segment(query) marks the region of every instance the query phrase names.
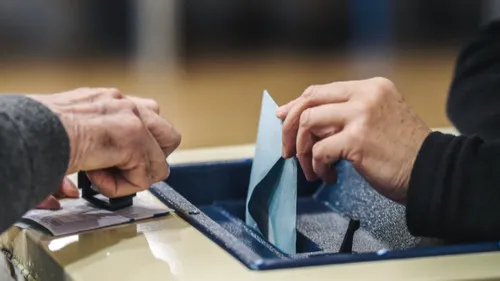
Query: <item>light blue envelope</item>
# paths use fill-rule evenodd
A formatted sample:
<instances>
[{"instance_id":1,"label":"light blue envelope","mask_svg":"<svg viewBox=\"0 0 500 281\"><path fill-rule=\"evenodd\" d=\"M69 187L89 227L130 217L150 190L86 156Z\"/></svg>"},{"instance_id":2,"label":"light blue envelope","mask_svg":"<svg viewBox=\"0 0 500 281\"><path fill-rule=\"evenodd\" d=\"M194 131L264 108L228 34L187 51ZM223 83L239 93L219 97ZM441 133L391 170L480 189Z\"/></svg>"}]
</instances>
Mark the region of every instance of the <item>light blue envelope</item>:
<instances>
[{"instance_id":1,"label":"light blue envelope","mask_svg":"<svg viewBox=\"0 0 500 281\"><path fill-rule=\"evenodd\" d=\"M246 223L258 231L285 254L296 254L296 228L297 206L297 162L295 158L289 159L282 158L282 121L274 115L278 107L267 91L264 90L258 130L256 149L253 161L246 203Z\"/></svg>"}]
</instances>

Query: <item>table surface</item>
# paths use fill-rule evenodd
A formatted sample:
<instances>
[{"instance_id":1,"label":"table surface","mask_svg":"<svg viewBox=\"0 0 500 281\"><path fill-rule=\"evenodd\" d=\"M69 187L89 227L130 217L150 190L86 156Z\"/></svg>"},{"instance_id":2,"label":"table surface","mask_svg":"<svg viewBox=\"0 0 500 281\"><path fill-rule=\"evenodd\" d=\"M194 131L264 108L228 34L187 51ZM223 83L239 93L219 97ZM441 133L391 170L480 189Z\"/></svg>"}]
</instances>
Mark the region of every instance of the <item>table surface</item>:
<instances>
[{"instance_id":1,"label":"table surface","mask_svg":"<svg viewBox=\"0 0 500 281\"><path fill-rule=\"evenodd\" d=\"M240 281L253 280L299 280L366 279L400 280L413 279L425 280L478 279L500 277L500 253L492 253L425 258L324 266L285 270L278 270L262 272L251 271L198 231L173 213L169 216L57 238L45 235L32 230L10 229L3 237L19 263L35 276L52 275L54 279L79 280L215 280L236 280ZM243 158L252 156L254 146L250 144L241 146L181 151L177 152L169 158L169 163L174 163ZM153 206L163 204L147 191L137 195L150 201ZM452 129L440 129L448 132L455 133Z\"/></svg>"}]
</instances>

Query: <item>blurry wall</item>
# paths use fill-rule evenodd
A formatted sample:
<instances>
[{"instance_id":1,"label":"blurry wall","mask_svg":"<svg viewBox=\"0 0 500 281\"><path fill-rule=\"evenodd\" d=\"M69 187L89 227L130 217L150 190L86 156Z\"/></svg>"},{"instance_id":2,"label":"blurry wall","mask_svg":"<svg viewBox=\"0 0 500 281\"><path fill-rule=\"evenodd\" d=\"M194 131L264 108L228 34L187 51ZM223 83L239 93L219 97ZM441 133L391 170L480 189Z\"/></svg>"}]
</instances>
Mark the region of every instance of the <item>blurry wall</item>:
<instances>
[{"instance_id":1,"label":"blurry wall","mask_svg":"<svg viewBox=\"0 0 500 281\"><path fill-rule=\"evenodd\" d=\"M407 100L431 127L450 125L443 110L454 60L461 44L476 32L479 24L499 16L497 1L444 0L440 1L420 0L397 1L393 0L344 0L334 1L312 0L219 0L215 1L193 0L141 0L115 1L81 0L69 1L59 0L35 1L1 0L0 8L0 92L26 92L53 93L80 87L119 87L124 93L154 98L160 102L163 115L178 127L184 135L182 147L214 146L254 142L262 90L267 88L280 104L299 95L308 85L348 79L358 79L381 75L394 80Z\"/></svg>"}]
</instances>

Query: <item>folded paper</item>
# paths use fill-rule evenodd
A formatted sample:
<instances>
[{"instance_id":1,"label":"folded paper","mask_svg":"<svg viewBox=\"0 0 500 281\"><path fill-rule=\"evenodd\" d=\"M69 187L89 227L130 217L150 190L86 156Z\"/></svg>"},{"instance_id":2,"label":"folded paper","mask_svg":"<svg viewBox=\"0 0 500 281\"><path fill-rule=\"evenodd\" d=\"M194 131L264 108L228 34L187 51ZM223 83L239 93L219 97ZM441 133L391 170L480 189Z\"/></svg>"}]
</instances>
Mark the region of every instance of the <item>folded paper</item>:
<instances>
[{"instance_id":1,"label":"folded paper","mask_svg":"<svg viewBox=\"0 0 500 281\"><path fill-rule=\"evenodd\" d=\"M289 254L296 254L296 227L297 205L297 164L296 159L285 159L281 157L282 145L282 121L275 116L278 107L267 91L264 91L259 122L255 155L253 160L246 204L246 223L258 231L267 239L283 252Z\"/></svg>"}]
</instances>

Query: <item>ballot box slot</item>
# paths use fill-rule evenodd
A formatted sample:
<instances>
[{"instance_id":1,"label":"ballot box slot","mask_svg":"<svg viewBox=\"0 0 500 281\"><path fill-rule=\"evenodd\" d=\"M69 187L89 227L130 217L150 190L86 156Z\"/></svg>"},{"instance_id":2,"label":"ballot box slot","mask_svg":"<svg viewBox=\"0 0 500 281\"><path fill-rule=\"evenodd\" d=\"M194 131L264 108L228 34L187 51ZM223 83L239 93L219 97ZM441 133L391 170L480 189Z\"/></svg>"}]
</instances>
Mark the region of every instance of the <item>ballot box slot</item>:
<instances>
[{"instance_id":1,"label":"ballot box slot","mask_svg":"<svg viewBox=\"0 0 500 281\"><path fill-rule=\"evenodd\" d=\"M206 215L212 219L241 242L255 251L260 254L263 258L286 257L283 253L268 241L266 240L258 233L250 228L246 227L244 222L219 206L207 206L200 208Z\"/></svg>"},{"instance_id":2,"label":"ballot box slot","mask_svg":"<svg viewBox=\"0 0 500 281\"><path fill-rule=\"evenodd\" d=\"M245 205L252 159L243 159L234 161L177 165L171 166L171 175L167 181L154 184L150 189L152 193L171 208L182 218L251 270L264 270L374 261L495 251L499 250L499 242L452 245L438 241L423 243L422 239L409 235L404 222L404 209L384 199L370 188L350 168L340 167L338 178L347 181L347 186L336 185L328 186L320 182L307 183L301 174L297 204L297 230L296 254L285 254L264 238L257 230L250 227L245 223Z\"/></svg>"},{"instance_id":3,"label":"ballot box slot","mask_svg":"<svg viewBox=\"0 0 500 281\"><path fill-rule=\"evenodd\" d=\"M199 207L201 210L216 222L236 236L241 236L248 232L252 233L253 237L258 236L258 240L263 240L267 246L274 248L281 253L276 247L264 239L258 231L248 227L244 222L245 210L245 201L229 200L231 201L215 201L212 205ZM319 247L320 246L297 229L297 239L296 244L297 254L324 251ZM247 242L244 238L241 240Z\"/></svg>"}]
</instances>

